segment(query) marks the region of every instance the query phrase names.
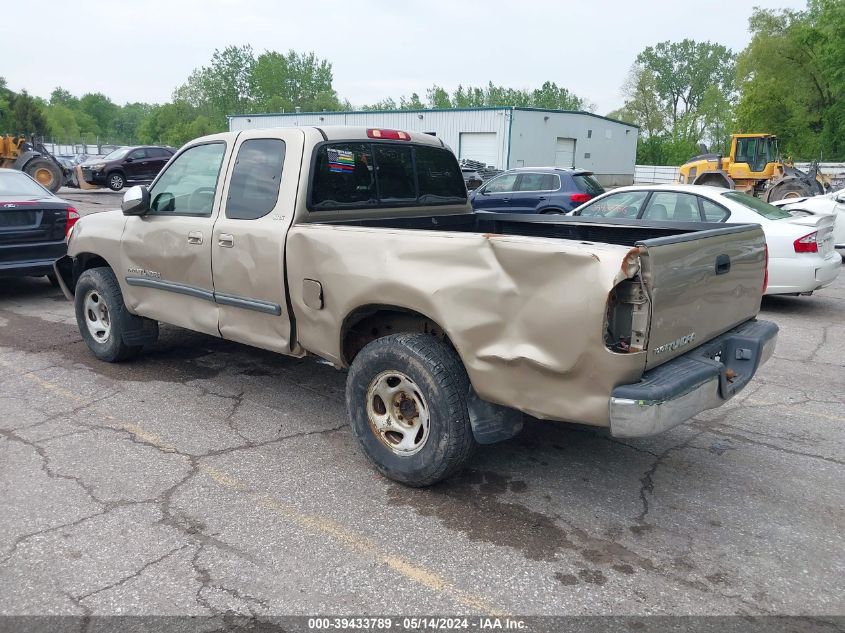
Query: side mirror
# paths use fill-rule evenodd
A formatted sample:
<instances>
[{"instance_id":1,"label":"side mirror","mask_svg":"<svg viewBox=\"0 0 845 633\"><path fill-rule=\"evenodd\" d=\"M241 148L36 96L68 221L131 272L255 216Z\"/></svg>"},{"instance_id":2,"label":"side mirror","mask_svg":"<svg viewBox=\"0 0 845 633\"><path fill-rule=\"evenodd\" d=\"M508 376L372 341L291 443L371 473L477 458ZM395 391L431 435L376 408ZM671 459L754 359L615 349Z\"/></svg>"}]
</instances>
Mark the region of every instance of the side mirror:
<instances>
[{"instance_id":1,"label":"side mirror","mask_svg":"<svg viewBox=\"0 0 845 633\"><path fill-rule=\"evenodd\" d=\"M125 163L131 163L135 160L133 158L129 157L124 160Z\"/></svg>"},{"instance_id":2,"label":"side mirror","mask_svg":"<svg viewBox=\"0 0 845 633\"><path fill-rule=\"evenodd\" d=\"M131 216L141 216L147 213L150 207L150 194L146 186L141 185L137 185L130 188L124 195L121 207L124 215Z\"/></svg>"}]
</instances>

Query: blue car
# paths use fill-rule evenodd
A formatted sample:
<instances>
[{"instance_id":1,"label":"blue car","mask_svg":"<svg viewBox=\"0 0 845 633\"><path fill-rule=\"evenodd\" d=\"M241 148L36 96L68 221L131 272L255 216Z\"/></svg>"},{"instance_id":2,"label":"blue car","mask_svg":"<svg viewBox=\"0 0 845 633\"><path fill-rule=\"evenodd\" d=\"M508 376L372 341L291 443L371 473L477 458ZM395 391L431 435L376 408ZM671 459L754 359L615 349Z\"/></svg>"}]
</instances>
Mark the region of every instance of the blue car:
<instances>
[{"instance_id":1,"label":"blue car","mask_svg":"<svg viewBox=\"0 0 845 633\"><path fill-rule=\"evenodd\" d=\"M571 211L594 197L605 193L604 189L592 176L592 172L576 169L544 168L520 168L507 171L490 180L470 194L470 200L474 210L479 211L507 213L521 213L562 214Z\"/></svg>"}]
</instances>

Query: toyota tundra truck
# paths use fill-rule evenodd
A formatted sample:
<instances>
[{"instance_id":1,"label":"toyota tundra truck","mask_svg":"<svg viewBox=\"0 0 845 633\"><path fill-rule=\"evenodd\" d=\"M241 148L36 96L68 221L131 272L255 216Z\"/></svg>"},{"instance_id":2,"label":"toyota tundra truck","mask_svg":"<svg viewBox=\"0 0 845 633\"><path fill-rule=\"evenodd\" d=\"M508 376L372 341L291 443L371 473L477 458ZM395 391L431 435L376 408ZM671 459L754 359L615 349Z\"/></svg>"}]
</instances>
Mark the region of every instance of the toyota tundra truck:
<instances>
[{"instance_id":1,"label":"toyota tundra truck","mask_svg":"<svg viewBox=\"0 0 845 633\"><path fill-rule=\"evenodd\" d=\"M65 295L74 302L79 331L95 357L106 362L125 361L156 340L160 322L292 356L315 355L347 371L346 403L352 430L364 453L383 475L411 486L430 485L458 471L477 446L510 438L520 431L524 414L548 420L604 427L615 437L639 437L659 433L723 403L739 392L774 351L778 327L756 319L766 282L767 250L760 226L627 221L619 219L473 213L455 154L436 137L394 130L351 127L299 127L223 133L200 138L182 147L148 189L140 185L127 191L120 210L85 216L73 227L67 253L54 267Z\"/></svg>"}]
</instances>

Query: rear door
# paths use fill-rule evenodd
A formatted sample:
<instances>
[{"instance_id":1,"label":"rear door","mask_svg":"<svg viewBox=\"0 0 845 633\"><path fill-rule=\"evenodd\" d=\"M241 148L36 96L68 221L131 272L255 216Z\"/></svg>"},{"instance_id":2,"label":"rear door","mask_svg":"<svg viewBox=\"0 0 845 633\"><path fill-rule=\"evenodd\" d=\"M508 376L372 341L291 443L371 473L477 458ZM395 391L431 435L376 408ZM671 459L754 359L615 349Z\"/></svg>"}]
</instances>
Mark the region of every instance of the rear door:
<instances>
[{"instance_id":1,"label":"rear door","mask_svg":"<svg viewBox=\"0 0 845 633\"><path fill-rule=\"evenodd\" d=\"M516 184L516 191L511 195L510 212L535 213L539 207L547 205L552 190L559 188L552 186L552 182L559 182L557 175L544 173L529 172L520 174Z\"/></svg>"},{"instance_id":2,"label":"rear door","mask_svg":"<svg viewBox=\"0 0 845 633\"><path fill-rule=\"evenodd\" d=\"M219 307L219 328L221 337L281 352L291 352L291 324L286 302L285 253L286 236L294 215L304 143L304 132L293 127L271 131L245 131L240 134L234 149L233 165L223 191L223 205L211 238L211 267L213 275L215 299Z\"/></svg>"},{"instance_id":3,"label":"rear door","mask_svg":"<svg viewBox=\"0 0 845 633\"><path fill-rule=\"evenodd\" d=\"M641 274L649 294L652 312L648 344L647 369L680 355L756 315L760 306L765 265L765 237L760 225L738 225L644 241L637 244L640 249Z\"/></svg>"}]
</instances>

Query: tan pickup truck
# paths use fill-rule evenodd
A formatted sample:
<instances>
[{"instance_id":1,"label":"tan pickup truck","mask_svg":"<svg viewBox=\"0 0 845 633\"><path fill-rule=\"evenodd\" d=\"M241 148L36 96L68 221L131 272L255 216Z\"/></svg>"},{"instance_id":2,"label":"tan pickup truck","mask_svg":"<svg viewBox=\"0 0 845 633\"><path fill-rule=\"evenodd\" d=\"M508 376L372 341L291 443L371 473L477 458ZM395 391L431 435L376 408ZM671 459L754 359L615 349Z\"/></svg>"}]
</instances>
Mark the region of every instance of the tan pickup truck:
<instances>
[{"instance_id":1,"label":"tan pickup truck","mask_svg":"<svg viewBox=\"0 0 845 633\"><path fill-rule=\"evenodd\" d=\"M364 452L384 475L410 485L429 485L459 470L476 446L509 438L521 430L523 413L544 419L606 427L616 436L633 437L658 433L726 401L742 388L773 352L778 327L756 319L766 275L765 241L760 226L629 222L618 220L472 213L459 166L452 152L435 137L398 131L346 127L302 127L225 133L201 138L181 148L151 186L129 189L120 210L87 216L77 223L69 239L68 254L54 266L66 296L73 301L81 334L96 357L109 363L126 359L157 339L159 321L292 356L312 354L348 370L346 399L352 428Z\"/></svg>"}]
</instances>

